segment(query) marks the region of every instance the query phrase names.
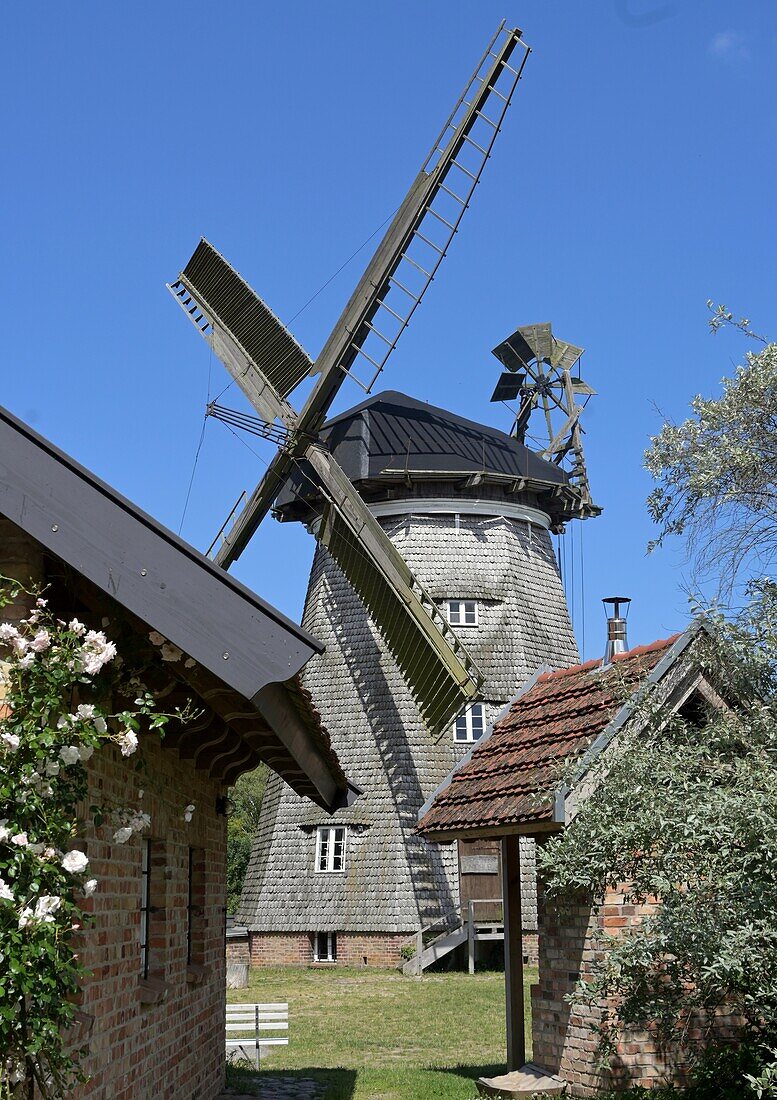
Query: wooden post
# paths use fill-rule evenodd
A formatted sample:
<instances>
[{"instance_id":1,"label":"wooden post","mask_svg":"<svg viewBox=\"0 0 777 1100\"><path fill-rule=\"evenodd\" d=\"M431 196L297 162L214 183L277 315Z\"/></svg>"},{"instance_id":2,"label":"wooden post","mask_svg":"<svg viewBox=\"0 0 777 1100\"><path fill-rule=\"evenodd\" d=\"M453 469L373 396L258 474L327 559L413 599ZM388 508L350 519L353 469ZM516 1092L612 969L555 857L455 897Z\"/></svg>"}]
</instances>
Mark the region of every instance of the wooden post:
<instances>
[{"instance_id":1,"label":"wooden post","mask_svg":"<svg viewBox=\"0 0 777 1100\"><path fill-rule=\"evenodd\" d=\"M475 939L474 916L474 901L470 900L468 904L468 968L470 976L475 973Z\"/></svg>"},{"instance_id":2,"label":"wooden post","mask_svg":"<svg viewBox=\"0 0 777 1100\"><path fill-rule=\"evenodd\" d=\"M416 934L416 976L422 976L423 971L422 960L421 956L422 956L424 948L423 939L423 928L420 928Z\"/></svg>"},{"instance_id":3,"label":"wooden post","mask_svg":"<svg viewBox=\"0 0 777 1100\"><path fill-rule=\"evenodd\" d=\"M521 905L520 839L516 834L502 838L502 874L503 890L507 1041L507 1070L511 1072L522 1068L526 1061L524 1007L523 956Z\"/></svg>"}]
</instances>

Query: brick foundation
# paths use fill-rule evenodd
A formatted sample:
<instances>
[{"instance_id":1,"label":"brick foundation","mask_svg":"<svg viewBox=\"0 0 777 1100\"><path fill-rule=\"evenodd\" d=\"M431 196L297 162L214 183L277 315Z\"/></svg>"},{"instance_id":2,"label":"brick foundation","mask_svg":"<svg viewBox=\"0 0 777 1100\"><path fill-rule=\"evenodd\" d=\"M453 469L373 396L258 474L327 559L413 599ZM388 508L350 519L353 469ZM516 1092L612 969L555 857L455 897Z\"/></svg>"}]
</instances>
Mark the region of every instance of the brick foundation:
<instances>
[{"instance_id":1,"label":"brick foundation","mask_svg":"<svg viewBox=\"0 0 777 1100\"><path fill-rule=\"evenodd\" d=\"M337 932L337 961L333 964L324 963L315 965L397 967L402 960L400 949L412 937L412 933L397 934L365 932ZM314 933L301 933L249 932L251 966L255 967L289 965L309 966L314 965Z\"/></svg>"},{"instance_id":2,"label":"brick foundation","mask_svg":"<svg viewBox=\"0 0 777 1100\"><path fill-rule=\"evenodd\" d=\"M590 899L582 894L565 899L562 907L548 900L538 881L539 965L539 982L532 987L533 1062L568 1081L570 1097L594 1098L605 1088L625 1088L633 1086L649 1089L668 1084L682 1086L687 1083L688 1062L679 1046L659 1047L650 1034L633 1031L625 1033L611 1058L609 1068L598 1067L598 1038L593 1028L602 1021L602 1010L596 1006L582 1010L568 1004L564 998L573 991L579 976L590 977L596 949L596 937L603 932L612 935L639 922L650 909L629 904L620 893L609 890L602 905L595 911ZM713 1023L716 1037L732 1038L734 1020L722 1017ZM685 1035L690 1042L701 1041L710 1030L700 1028Z\"/></svg>"}]
</instances>

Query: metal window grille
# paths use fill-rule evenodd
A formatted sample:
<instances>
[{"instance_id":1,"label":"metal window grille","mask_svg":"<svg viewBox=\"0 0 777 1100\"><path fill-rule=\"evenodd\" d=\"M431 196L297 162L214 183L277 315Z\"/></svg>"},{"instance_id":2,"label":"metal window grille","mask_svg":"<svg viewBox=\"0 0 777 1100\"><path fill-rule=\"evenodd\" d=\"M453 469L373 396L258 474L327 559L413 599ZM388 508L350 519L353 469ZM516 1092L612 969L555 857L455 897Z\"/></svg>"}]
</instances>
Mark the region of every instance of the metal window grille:
<instances>
[{"instance_id":1,"label":"metal window grille","mask_svg":"<svg viewBox=\"0 0 777 1100\"><path fill-rule=\"evenodd\" d=\"M151 840L146 840L142 847L140 926L140 953L141 973L144 978L148 977L149 967L150 900L151 874Z\"/></svg>"},{"instance_id":2,"label":"metal window grille","mask_svg":"<svg viewBox=\"0 0 777 1100\"><path fill-rule=\"evenodd\" d=\"M322 873L343 872L345 863L346 828L342 826L336 827L319 827L317 834L316 871Z\"/></svg>"},{"instance_id":3,"label":"metal window grille","mask_svg":"<svg viewBox=\"0 0 777 1100\"><path fill-rule=\"evenodd\" d=\"M485 729L485 708L483 703L473 703L455 720L453 731L454 741L471 743L479 740Z\"/></svg>"},{"instance_id":4,"label":"metal window grille","mask_svg":"<svg viewBox=\"0 0 777 1100\"><path fill-rule=\"evenodd\" d=\"M193 944L193 882L194 860L195 853L191 845L188 849L188 883L187 906L187 965L192 964Z\"/></svg>"},{"instance_id":5,"label":"metal window grille","mask_svg":"<svg viewBox=\"0 0 777 1100\"><path fill-rule=\"evenodd\" d=\"M319 962L335 962L337 957L336 946L336 932L315 932L314 953L314 961Z\"/></svg>"},{"instance_id":6,"label":"metal window grille","mask_svg":"<svg viewBox=\"0 0 777 1100\"><path fill-rule=\"evenodd\" d=\"M448 621L451 626L478 626L478 605L476 600L450 600L448 603Z\"/></svg>"}]
</instances>

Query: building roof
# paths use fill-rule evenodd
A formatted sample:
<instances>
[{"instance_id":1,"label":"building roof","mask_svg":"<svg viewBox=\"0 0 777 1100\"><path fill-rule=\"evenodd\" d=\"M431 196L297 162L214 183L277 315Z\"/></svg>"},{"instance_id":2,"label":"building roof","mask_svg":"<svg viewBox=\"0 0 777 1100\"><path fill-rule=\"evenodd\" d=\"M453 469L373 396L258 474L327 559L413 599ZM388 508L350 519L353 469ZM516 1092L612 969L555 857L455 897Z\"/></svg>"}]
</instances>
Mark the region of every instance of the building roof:
<instances>
[{"instance_id":1,"label":"building roof","mask_svg":"<svg viewBox=\"0 0 777 1100\"><path fill-rule=\"evenodd\" d=\"M347 787L327 734L296 677L309 658L323 648L313 637L4 409L0 408L0 513L30 536L51 556L66 564L83 582L81 592L87 603L98 595L121 606L145 632L157 631L195 662L187 671L175 669L208 703L229 731L220 730L222 749L219 754L221 773L234 780L234 769L247 770L267 758L293 788L330 808Z\"/></svg>"},{"instance_id":2,"label":"building roof","mask_svg":"<svg viewBox=\"0 0 777 1100\"><path fill-rule=\"evenodd\" d=\"M531 679L469 755L462 760L421 811L418 831L429 839L443 840L462 835L497 835L509 832L538 832L560 827L554 816L554 796L560 785L559 767L569 760L582 756L606 730L641 685L654 673L665 658L674 656L693 632L689 631L616 656L611 665L603 668L600 659L553 671L540 671Z\"/></svg>"},{"instance_id":3,"label":"building roof","mask_svg":"<svg viewBox=\"0 0 777 1100\"><path fill-rule=\"evenodd\" d=\"M492 485L511 495L527 493L556 520L567 518L576 498L565 470L543 459L507 433L394 391L385 391L332 419L322 428L321 437L347 475L366 499L390 489L411 487L414 482L453 481L465 487L468 479L475 478L477 486ZM320 497L314 473L302 462L276 500L276 510L283 519L307 519L309 512L317 507Z\"/></svg>"}]
</instances>

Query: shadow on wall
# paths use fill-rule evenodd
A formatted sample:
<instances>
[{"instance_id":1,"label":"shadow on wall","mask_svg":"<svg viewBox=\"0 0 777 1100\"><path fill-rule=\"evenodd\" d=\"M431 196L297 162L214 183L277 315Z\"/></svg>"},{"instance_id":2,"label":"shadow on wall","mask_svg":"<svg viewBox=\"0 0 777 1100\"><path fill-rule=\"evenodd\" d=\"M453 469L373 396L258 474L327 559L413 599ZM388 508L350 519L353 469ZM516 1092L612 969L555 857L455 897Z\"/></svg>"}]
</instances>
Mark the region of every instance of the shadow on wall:
<instances>
[{"instance_id":1,"label":"shadow on wall","mask_svg":"<svg viewBox=\"0 0 777 1100\"><path fill-rule=\"evenodd\" d=\"M454 912L454 903L440 850L415 833L418 812L426 797L421 784L406 728L406 723L397 707L391 687L381 667L382 654L372 634L369 617L360 603L356 628L351 621L346 632L339 612L344 594L335 592L335 584L348 585L330 558L324 604L380 755L399 822L419 919L425 925ZM434 754L435 747L406 688L404 694L412 713L410 720L429 741L428 751ZM351 644L351 631L360 644L357 652ZM439 779L447 772L447 765L442 764ZM397 678L405 684L398 669Z\"/></svg>"}]
</instances>

